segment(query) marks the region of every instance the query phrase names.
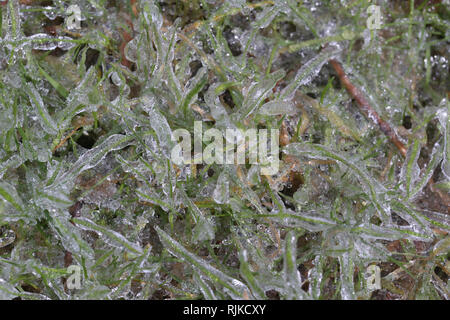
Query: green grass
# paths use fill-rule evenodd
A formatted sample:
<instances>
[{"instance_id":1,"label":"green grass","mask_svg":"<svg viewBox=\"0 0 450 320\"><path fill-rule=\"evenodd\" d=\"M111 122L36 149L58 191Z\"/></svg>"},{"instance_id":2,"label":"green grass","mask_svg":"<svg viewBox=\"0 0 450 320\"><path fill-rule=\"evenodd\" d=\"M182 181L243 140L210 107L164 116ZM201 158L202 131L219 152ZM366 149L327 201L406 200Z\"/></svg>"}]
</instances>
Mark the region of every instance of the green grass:
<instances>
[{"instance_id":1,"label":"green grass","mask_svg":"<svg viewBox=\"0 0 450 320\"><path fill-rule=\"evenodd\" d=\"M108 1L100 0L78 1L83 17L81 30L68 31L64 23L68 1L34 2L29 6L10 0L0 10L0 299L346 299L449 299L449 236L450 130L448 92L449 12L442 0L428 6L426 1L391 1L381 6L382 22L381 30L366 30L368 1L323 1L317 6L308 1ZM171 162L172 132L179 128L194 133L194 121L203 120L203 128L280 129L286 142L281 148L279 174L269 177L260 174L259 166L206 164L178 166ZM400 136L409 150L405 158L375 124L364 117L328 63L329 58L339 59L353 84L361 90L373 108ZM368 266L377 264L381 271L381 290L371 289L366 282ZM81 289L67 289L68 265L81 267Z\"/></svg>"}]
</instances>

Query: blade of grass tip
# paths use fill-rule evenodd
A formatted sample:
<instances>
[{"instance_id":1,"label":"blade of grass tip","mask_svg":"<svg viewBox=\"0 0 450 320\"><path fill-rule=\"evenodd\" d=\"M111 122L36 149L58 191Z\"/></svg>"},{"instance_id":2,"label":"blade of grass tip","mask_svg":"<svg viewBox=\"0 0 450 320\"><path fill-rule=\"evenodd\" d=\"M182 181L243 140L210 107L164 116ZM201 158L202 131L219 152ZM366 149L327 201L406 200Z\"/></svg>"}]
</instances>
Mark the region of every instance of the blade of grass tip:
<instances>
[{"instance_id":1,"label":"blade of grass tip","mask_svg":"<svg viewBox=\"0 0 450 320\"><path fill-rule=\"evenodd\" d=\"M311 22L311 21L315 21L310 17L306 17L301 13L300 9L296 7L297 2L296 0L293 4L292 0L287 0L287 4L289 7L294 13L296 15L305 23L309 30L313 33L314 37L318 38L320 37L316 30L316 29Z\"/></svg>"},{"instance_id":2,"label":"blade of grass tip","mask_svg":"<svg viewBox=\"0 0 450 320\"><path fill-rule=\"evenodd\" d=\"M273 47L271 53L269 57L268 63L267 64L266 75L267 77L270 73L273 62L278 51L280 46L280 40L278 40Z\"/></svg>"},{"instance_id":3,"label":"blade of grass tip","mask_svg":"<svg viewBox=\"0 0 450 320\"><path fill-rule=\"evenodd\" d=\"M349 253L345 253L338 258L340 267L340 275L341 289L340 287L341 298L344 300L355 300L355 292L353 280L354 268L354 263Z\"/></svg>"},{"instance_id":4,"label":"blade of grass tip","mask_svg":"<svg viewBox=\"0 0 450 320\"><path fill-rule=\"evenodd\" d=\"M234 299L242 299L245 293L251 292L248 287L240 281L229 276L212 266L204 260L191 253L187 250L179 243L172 238L165 232L157 226L155 228L161 241L166 249L173 255L189 263L207 277L214 283L216 283L223 287L230 295Z\"/></svg>"},{"instance_id":5,"label":"blade of grass tip","mask_svg":"<svg viewBox=\"0 0 450 320\"><path fill-rule=\"evenodd\" d=\"M328 81L325 87L322 91L320 95L320 99L319 102L322 106L324 102L324 99L329 90L332 86L333 82L335 78L333 75Z\"/></svg>"},{"instance_id":6,"label":"blade of grass tip","mask_svg":"<svg viewBox=\"0 0 450 320\"><path fill-rule=\"evenodd\" d=\"M294 80L285 88L281 91L280 95L280 99L285 100L291 100L294 96L296 90L301 86L311 82L314 78L320 71L323 65L329 60L341 51L341 50L331 46L328 46L313 58L311 59L302 66L297 73Z\"/></svg>"},{"instance_id":7,"label":"blade of grass tip","mask_svg":"<svg viewBox=\"0 0 450 320\"><path fill-rule=\"evenodd\" d=\"M54 135L58 133L58 128L52 117L50 115L38 91L32 83L26 83L26 87L28 92L29 99L37 115L42 128L45 131L49 134Z\"/></svg>"},{"instance_id":8,"label":"blade of grass tip","mask_svg":"<svg viewBox=\"0 0 450 320\"><path fill-rule=\"evenodd\" d=\"M193 276L194 281L198 286L203 295L204 298L208 300L217 300L217 299L212 288L209 285L202 276L195 272Z\"/></svg>"},{"instance_id":9,"label":"blade of grass tip","mask_svg":"<svg viewBox=\"0 0 450 320\"><path fill-rule=\"evenodd\" d=\"M252 113L256 111L265 98L273 92L272 90L276 85L278 81L282 79L285 75L285 71L281 69L274 72L268 76L255 83L250 87L246 96L243 103L240 113L244 119Z\"/></svg>"},{"instance_id":10,"label":"blade of grass tip","mask_svg":"<svg viewBox=\"0 0 450 320\"><path fill-rule=\"evenodd\" d=\"M438 118L442 128L442 134L444 138L444 155L443 160L441 165L441 169L443 173L447 180L450 180L450 104L448 100L443 100L442 104L444 104L442 109L438 110Z\"/></svg>"},{"instance_id":11,"label":"blade of grass tip","mask_svg":"<svg viewBox=\"0 0 450 320\"><path fill-rule=\"evenodd\" d=\"M301 289L302 285L301 279L296 260L297 256L297 238L294 232L292 230L287 233L285 240L284 253L284 268L283 266L284 281L286 285L289 288L288 299L308 299L307 294Z\"/></svg>"},{"instance_id":12,"label":"blade of grass tip","mask_svg":"<svg viewBox=\"0 0 450 320\"><path fill-rule=\"evenodd\" d=\"M239 254L240 266L240 273L242 276L246 281L250 288L252 293L256 299L261 300L265 299L266 297L265 293L263 289L260 285L254 274L251 270L249 266L248 259L248 255L246 250L245 249L241 249Z\"/></svg>"},{"instance_id":13,"label":"blade of grass tip","mask_svg":"<svg viewBox=\"0 0 450 320\"><path fill-rule=\"evenodd\" d=\"M97 232L104 235L112 241L105 240L107 243L113 246L120 248L125 248L129 251L135 254L139 255L143 255L142 248L126 239L123 235L115 231L111 230L99 225L87 218L82 217L81 217L71 219L77 225L84 229Z\"/></svg>"},{"instance_id":14,"label":"blade of grass tip","mask_svg":"<svg viewBox=\"0 0 450 320\"><path fill-rule=\"evenodd\" d=\"M439 140L434 146L430 158L430 160L426 166L421 178L414 186L409 196L409 199L414 199L415 196L419 194L430 180L436 168L439 164L442 158L443 147L442 140Z\"/></svg>"},{"instance_id":15,"label":"blade of grass tip","mask_svg":"<svg viewBox=\"0 0 450 320\"><path fill-rule=\"evenodd\" d=\"M64 248L69 251L74 255L76 254L80 257L84 257L88 259L93 259L94 255L94 251L88 243L84 240L82 238L79 232L69 220L66 215L62 216L61 211L50 212L46 211L45 216L51 228L60 240Z\"/></svg>"},{"instance_id":16,"label":"blade of grass tip","mask_svg":"<svg viewBox=\"0 0 450 320\"><path fill-rule=\"evenodd\" d=\"M185 117L187 117L187 113L190 108L189 107L191 103L194 99L207 83L207 75L206 77L207 69L205 68L201 68L198 72L194 79L192 81L189 87L185 92L184 96L180 105L180 109L181 109Z\"/></svg>"},{"instance_id":17,"label":"blade of grass tip","mask_svg":"<svg viewBox=\"0 0 450 320\"><path fill-rule=\"evenodd\" d=\"M13 186L6 182L0 182L0 196L10 203L13 207L22 212L24 211L23 206L22 200L20 199L16 190Z\"/></svg>"},{"instance_id":18,"label":"blade of grass tip","mask_svg":"<svg viewBox=\"0 0 450 320\"><path fill-rule=\"evenodd\" d=\"M243 57L247 57L247 54L251 44L252 44L254 37L258 34L259 30L267 27L278 15L280 9L276 6L272 6L274 7L269 7L264 9L259 15L258 13L255 20L252 24L252 30L250 35L245 45L242 55ZM242 68L245 69L247 63L247 59L242 59ZM278 44L276 44L272 50L272 54L277 51ZM271 59L268 63L272 63ZM267 72L266 75L267 75L271 72Z\"/></svg>"},{"instance_id":19,"label":"blade of grass tip","mask_svg":"<svg viewBox=\"0 0 450 320\"><path fill-rule=\"evenodd\" d=\"M400 216L411 224L416 224L420 228L429 231L429 235L433 232L426 226L427 222L431 226L437 227L442 229L447 232L450 231L449 219L444 215L437 213L424 211L424 213L420 213L417 209L412 208L404 203L399 201L393 201L393 206L397 211ZM411 220L409 217L412 217L417 223Z\"/></svg>"},{"instance_id":20,"label":"blade of grass tip","mask_svg":"<svg viewBox=\"0 0 450 320\"><path fill-rule=\"evenodd\" d=\"M42 68L39 64L40 63L36 63L36 67L37 66L39 71L41 74L55 89L63 98L67 98L69 94L69 91L65 89L62 85L55 80L44 70Z\"/></svg>"},{"instance_id":21,"label":"blade of grass tip","mask_svg":"<svg viewBox=\"0 0 450 320\"><path fill-rule=\"evenodd\" d=\"M434 185L434 187L445 191L450 193L450 181L443 181L441 182L436 182Z\"/></svg>"},{"instance_id":22,"label":"blade of grass tip","mask_svg":"<svg viewBox=\"0 0 450 320\"><path fill-rule=\"evenodd\" d=\"M419 171L419 167L417 163L418 157L419 159L421 143L419 139L415 139L412 145L407 152L406 159L401 171L401 176L404 181L406 190L405 189L408 200L411 196L411 192L414 184L418 176Z\"/></svg>"}]
</instances>

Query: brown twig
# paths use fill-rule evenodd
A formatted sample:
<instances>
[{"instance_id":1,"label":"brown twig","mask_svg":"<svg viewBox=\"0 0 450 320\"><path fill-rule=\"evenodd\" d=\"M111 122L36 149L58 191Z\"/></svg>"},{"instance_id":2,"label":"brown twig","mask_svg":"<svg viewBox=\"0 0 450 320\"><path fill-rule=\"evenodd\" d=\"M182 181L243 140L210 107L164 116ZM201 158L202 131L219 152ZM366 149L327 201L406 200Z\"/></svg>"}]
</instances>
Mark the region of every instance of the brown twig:
<instances>
[{"instance_id":1,"label":"brown twig","mask_svg":"<svg viewBox=\"0 0 450 320\"><path fill-rule=\"evenodd\" d=\"M73 136L81 127L81 125L77 125L69 134L69 135L64 138L52 149L52 153L53 153L58 149L65 144L65 142Z\"/></svg>"},{"instance_id":2,"label":"brown twig","mask_svg":"<svg viewBox=\"0 0 450 320\"><path fill-rule=\"evenodd\" d=\"M342 65L335 59L330 59L330 63L336 72L341 82L345 87L349 93L356 101L361 111L366 117L379 126L381 130L392 142L398 149L403 157L406 157L407 149L403 143L399 139L396 133L387 122L380 118L377 112L371 107L369 103L366 99L363 94L357 87L353 85L343 69ZM429 183L430 190L439 196L446 205L450 208L450 197L442 192L433 187L433 179L430 179Z\"/></svg>"},{"instance_id":3,"label":"brown twig","mask_svg":"<svg viewBox=\"0 0 450 320\"><path fill-rule=\"evenodd\" d=\"M396 133L387 122L382 119L378 114L371 106L363 94L357 87L353 85L343 69L342 65L335 59L330 59L330 63L336 72L341 82L345 87L349 93L356 101L358 105L361 112L370 120L379 126L380 130L387 136L398 149L403 157L406 157L407 150L404 144L401 142Z\"/></svg>"}]
</instances>

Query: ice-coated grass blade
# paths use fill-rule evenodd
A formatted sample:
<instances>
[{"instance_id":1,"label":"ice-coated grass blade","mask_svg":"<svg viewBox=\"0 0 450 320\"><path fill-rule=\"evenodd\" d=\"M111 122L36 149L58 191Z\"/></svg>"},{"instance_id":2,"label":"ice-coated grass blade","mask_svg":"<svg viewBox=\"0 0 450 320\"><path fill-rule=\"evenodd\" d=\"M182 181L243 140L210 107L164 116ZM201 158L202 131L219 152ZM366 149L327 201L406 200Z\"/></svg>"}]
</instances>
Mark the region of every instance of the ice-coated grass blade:
<instances>
[{"instance_id":1,"label":"ice-coated grass blade","mask_svg":"<svg viewBox=\"0 0 450 320\"><path fill-rule=\"evenodd\" d=\"M39 93L35 87L32 83L27 83L26 86L28 90L28 93L31 104L38 117L40 123L43 130L52 135L55 135L58 131L57 125L53 119L50 115Z\"/></svg>"},{"instance_id":2,"label":"ice-coated grass blade","mask_svg":"<svg viewBox=\"0 0 450 320\"><path fill-rule=\"evenodd\" d=\"M285 285L288 289L287 299L291 300L294 299L296 300L301 299L303 300L308 298L308 295L302 289L302 284L296 261L297 257L297 251L296 253L297 246L296 244L297 238L295 235L294 231L289 231L285 238L284 255L284 265L283 270Z\"/></svg>"},{"instance_id":3,"label":"ice-coated grass blade","mask_svg":"<svg viewBox=\"0 0 450 320\"><path fill-rule=\"evenodd\" d=\"M13 207L19 211L23 211L24 209L22 200L20 199L16 190L13 186L6 182L0 182L0 196L12 205Z\"/></svg>"},{"instance_id":4,"label":"ice-coated grass blade","mask_svg":"<svg viewBox=\"0 0 450 320\"><path fill-rule=\"evenodd\" d=\"M142 249L137 245L127 240L124 236L117 232L104 227L99 225L87 218L79 217L81 218L74 218L72 221L84 229L94 231L106 237L105 242L116 247L121 248L125 248L129 251L133 253L138 255L142 255L143 253Z\"/></svg>"},{"instance_id":5,"label":"ice-coated grass blade","mask_svg":"<svg viewBox=\"0 0 450 320\"><path fill-rule=\"evenodd\" d=\"M247 253L245 249L241 251L240 256L240 273L245 280L249 287L251 291L251 292L256 299L260 300L265 298L265 294L263 289L260 284L258 279L255 276L256 273L251 271L248 260Z\"/></svg>"},{"instance_id":6,"label":"ice-coated grass blade","mask_svg":"<svg viewBox=\"0 0 450 320\"><path fill-rule=\"evenodd\" d=\"M317 55L302 66L297 73L294 81L281 91L280 95L280 99L285 100L291 100L293 97L296 90L301 86L307 84L312 81L314 77L318 74L323 65L330 59L335 56L340 51L335 48L329 47L325 49L321 53Z\"/></svg>"},{"instance_id":7,"label":"ice-coated grass blade","mask_svg":"<svg viewBox=\"0 0 450 320\"><path fill-rule=\"evenodd\" d=\"M348 160L348 156L338 153L325 146L316 144L292 143L285 148L284 152L297 156L305 156L320 159L328 159L337 161L343 164L349 168L353 174L357 176L360 182L365 188L367 191L369 196L375 207L382 217L386 218L389 214L384 207L380 199L380 193L386 192L386 188L375 179L368 174L367 170L360 167L360 165Z\"/></svg>"},{"instance_id":8,"label":"ice-coated grass blade","mask_svg":"<svg viewBox=\"0 0 450 320\"><path fill-rule=\"evenodd\" d=\"M157 231L161 241L167 250L175 256L189 263L213 282L223 287L230 295L234 299L242 299L245 294L249 294L250 291L248 287L240 281L227 275L221 271L215 268L202 259L191 253L187 250L179 243L172 238L165 232L158 227L154 227Z\"/></svg>"},{"instance_id":9,"label":"ice-coated grass blade","mask_svg":"<svg viewBox=\"0 0 450 320\"><path fill-rule=\"evenodd\" d=\"M256 111L257 109L267 96L271 93L277 82L285 76L285 73L283 69L276 71L266 77L255 83L250 87L246 96L243 103L240 113L244 118L248 116L252 113Z\"/></svg>"}]
</instances>

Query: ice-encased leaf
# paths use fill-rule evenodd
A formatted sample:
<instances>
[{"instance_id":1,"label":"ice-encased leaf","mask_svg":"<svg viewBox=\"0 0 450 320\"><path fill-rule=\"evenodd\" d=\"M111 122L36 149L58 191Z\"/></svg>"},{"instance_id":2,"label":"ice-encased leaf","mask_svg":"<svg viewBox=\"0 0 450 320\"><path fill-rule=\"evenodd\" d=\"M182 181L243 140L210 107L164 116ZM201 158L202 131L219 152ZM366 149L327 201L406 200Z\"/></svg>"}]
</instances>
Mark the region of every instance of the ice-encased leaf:
<instances>
[{"instance_id":1,"label":"ice-encased leaf","mask_svg":"<svg viewBox=\"0 0 450 320\"><path fill-rule=\"evenodd\" d=\"M193 230L192 235L192 240L195 242L210 240L214 239L215 234L213 221L202 212L193 201L189 198L184 190L180 190L180 194L184 201L188 206L194 218L196 225Z\"/></svg>"},{"instance_id":2,"label":"ice-encased leaf","mask_svg":"<svg viewBox=\"0 0 450 320\"><path fill-rule=\"evenodd\" d=\"M56 210L54 211L50 211L50 226L53 231L57 236L61 242L63 247L70 252L75 256L83 257L91 260L94 256L94 251L82 237L79 231L69 220L70 214L61 212Z\"/></svg>"},{"instance_id":3,"label":"ice-encased leaf","mask_svg":"<svg viewBox=\"0 0 450 320\"><path fill-rule=\"evenodd\" d=\"M262 29L267 27L277 16L278 15L280 10L279 6L275 5L276 6L267 7L262 10L264 11L259 12L256 14L256 18L253 24L253 27Z\"/></svg>"},{"instance_id":4,"label":"ice-encased leaf","mask_svg":"<svg viewBox=\"0 0 450 320\"><path fill-rule=\"evenodd\" d=\"M227 5L231 7L229 8L242 8L246 5L246 1L244 0L229 0L228 2L227 0Z\"/></svg>"},{"instance_id":5,"label":"ice-encased leaf","mask_svg":"<svg viewBox=\"0 0 450 320\"><path fill-rule=\"evenodd\" d=\"M350 254L346 252L339 257L340 272L341 288L340 292L342 300L355 300L355 292L353 278L355 265L353 259Z\"/></svg>"},{"instance_id":6,"label":"ice-encased leaf","mask_svg":"<svg viewBox=\"0 0 450 320\"><path fill-rule=\"evenodd\" d=\"M254 272L250 269L247 253L248 252L244 249L240 251L240 272L242 276L245 280L251 290L252 295L257 299L260 300L265 299L265 295L264 291L263 286L260 285L259 281L255 276Z\"/></svg>"},{"instance_id":7,"label":"ice-encased leaf","mask_svg":"<svg viewBox=\"0 0 450 320\"><path fill-rule=\"evenodd\" d=\"M222 130L223 134L228 142L233 143L235 141L228 141L228 135L226 135L226 130L229 129L234 130L238 135L236 138L238 142L242 140L242 136L241 131L237 128L236 124L232 121L227 111L221 103L218 96L224 92L224 90L222 87L223 83L217 83L211 86L210 86L205 96L205 102L210 107L211 115L216 121L215 127L220 130Z\"/></svg>"},{"instance_id":8,"label":"ice-encased leaf","mask_svg":"<svg viewBox=\"0 0 450 320\"><path fill-rule=\"evenodd\" d=\"M292 100L296 90L301 86L307 84L313 80L315 76L319 73L323 65L329 60L335 56L340 52L340 49L331 46L324 49L323 51L307 62L300 68L296 75L294 80L288 86L282 90L280 94L280 98L287 101Z\"/></svg>"},{"instance_id":9,"label":"ice-encased leaf","mask_svg":"<svg viewBox=\"0 0 450 320\"><path fill-rule=\"evenodd\" d=\"M36 115L43 130L48 133L53 135L58 132L58 128L52 117L50 115L43 101L41 96L37 90L32 83L27 83L26 87L27 86L29 98L34 110Z\"/></svg>"},{"instance_id":10,"label":"ice-encased leaf","mask_svg":"<svg viewBox=\"0 0 450 320\"><path fill-rule=\"evenodd\" d=\"M401 218L405 220L414 228L416 232L419 232L423 233L422 238L432 238L433 234L432 227L439 228L447 232L450 230L450 224L448 219L447 219L441 214L426 211L426 214L420 212L403 201L394 200L391 202L392 206L395 211Z\"/></svg>"},{"instance_id":11,"label":"ice-encased leaf","mask_svg":"<svg viewBox=\"0 0 450 320\"><path fill-rule=\"evenodd\" d=\"M378 212L380 213L381 217L386 218L390 215L389 208L380 196L388 190L377 180L372 177L368 172L366 168L361 167L361 165L349 160L350 157L346 155L338 153L325 146L317 144L301 143L292 143L285 147L283 151L288 154L296 156L305 156L313 159L332 160L337 161L347 166L358 179L368 194Z\"/></svg>"},{"instance_id":12,"label":"ice-encased leaf","mask_svg":"<svg viewBox=\"0 0 450 320\"><path fill-rule=\"evenodd\" d=\"M19 291L13 286L9 283L3 279L0 278L0 300L10 300L18 296L19 295Z\"/></svg>"},{"instance_id":13,"label":"ice-encased leaf","mask_svg":"<svg viewBox=\"0 0 450 320\"><path fill-rule=\"evenodd\" d=\"M296 107L290 102L275 100L276 101L271 101L262 105L259 111L260 114L265 115L273 116L274 115L293 115L297 113L298 111Z\"/></svg>"},{"instance_id":14,"label":"ice-encased leaf","mask_svg":"<svg viewBox=\"0 0 450 320\"><path fill-rule=\"evenodd\" d=\"M7 15L7 20L2 23L6 31L5 39L9 40L13 40L20 39L22 35L21 24L20 11L20 7L19 0L12 0L8 2Z\"/></svg>"},{"instance_id":15,"label":"ice-encased leaf","mask_svg":"<svg viewBox=\"0 0 450 320\"><path fill-rule=\"evenodd\" d=\"M108 153L112 151L121 149L131 144L133 137L119 134L115 134L110 136L97 146L85 152L73 165L70 169L59 177L49 188L53 186L62 184L65 182L74 180L80 173L96 166Z\"/></svg>"},{"instance_id":16,"label":"ice-encased leaf","mask_svg":"<svg viewBox=\"0 0 450 320\"><path fill-rule=\"evenodd\" d=\"M223 170L227 172L229 179L239 186L243 192L242 194L244 199L247 199L256 209L261 215L267 214L267 210L265 208L261 203L261 201L257 193L253 189L249 187L250 183L247 181L246 176L238 174L236 167L232 166L225 166ZM230 198L230 203L234 198Z\"/></svg>"},{"instance_id":17,"label":"ice-encased leaf","mask_svg":"<svg viewBox=\"0 0 450 320\"><path fill-rule=\"evenodd\" d=\"M279 212L275 214L270 214L268 215L271 219L276 221L282 225L289 227L300 227L312 232L324 231L335 226L337 222L315 212L296 212L286 208L283 212Z\"/></svg>"},{"instance_id":18,"label":"ice-encased leaf","mask_svg":"<svg viewBox=\"0 0 450 320\"><path fill-rule=\"evenodd\" d=\"M406 159L400 173L401 181L403 181L405 185L403 188L408 198L411 198L411 193L415 183L419 177L420 168L417 163L420 153L420 146L421 146L420 142L417 138L408 150L407 154Z\"/></svg>"},{"instance_id":19,"label":"ice-encased leaf","mask_svg":"<svg viewBox=\"0 0 450 320\"><path fill-rule=\"evenodd\" d=\"M193 276L194 281L197 285L202 293L205 299L210 300L217 300L217 298L214 292L214 291L204 278L204 277L196 272L195 272Z\"/></svg>"},{"instance_id":20,"label":"ice-encased leaf","mask_svg":"<svg viewBox=\"0 0 450 320\"><path fill-rule=\"evenodd\" d=\"M101 236L104 235L103 240L107 243L115 247L120 248L124 248L133 253L139 255L143 254L142 248L136 244L126 239L124 236L117 232L104 227L99 225L87 218L81 217L77 218L73 218L73 222L83 229L93 231L97 233Z\"/></svg>"},{"instance_id":21,"label":"ice-encased leaf","mask_svg":"<svg viewBox=\"0 0 450 320\"><path fill-rule=\"evenodd\" d=\"M409 196L410 199L413 199L420 193L430 180L436 168L439 164L442 158L443 146L442 142L440 139L434 146L432 152L430 156L430 160L423 169L423 172L419 178L416 182Z\"/></svg>"},{"instance_id":22,"label":"ice-encased leaf","mask_svg":"<svg viewBox=\"0 0 450 320\"><path fill-rule=\"evenodd\" d=\"M40 34L35 34L27 38L27 41L31 42L31 44L34 50L45 50L50 51L56 49L58 46L57 39L53 38L48 35L44 33L38 33Z\"/></svg>"},{"instance_id":23,"label":"ice-encased leaf","mask_svg":"<svg viewBox=\"0 0 450 320\"><path fill-rule=\"evenodd\" d=\"M278 81L282 79L285 75L285 71L281 69L276 71L264 78L252 84L248 90L244 100L240 112L241 117L246 117L255 111L268 95L272 93L272 89L274 88Z\"/></svg>"},{"instance_id":24,"label":"ice-encased leaf","mask_svg":"<svg viewBox=\"0 0 450 320\"><path fill-rule=\"evenodd\" d=\"M397 240L405 237L405 234L394 228L386 228L381 226L377 226L373 224L366 223L356 226L351 229L351 232L355 234L360 234L362 238L369 240Z\"/></svg>"},{"instance_id":25,"label":"ice-encased leaf","mask_svg":"<svg viewBox=\"0 0 450 320\"><path fill-rule=\"evenodd\" d=\"M160 29L163 23L163 17L158 7L153 0L149 1L142 2L142 6L143 16L147 24L153 26L157 29Z\"/></svg>"},{"instance_id":26,"label":"ice-encased leaf","mask_svg":"<svg viewBox=\"0 0 450 320\"><path fill-rule=\"evenodd\" d=\"M173 69L173 59L174 61L176 43L178 35L177 30L179 20L176 20L174 24L163 34L160 28L156 28L155 24L150 24L154 39L154 44L156 48L157 58L156 71L151 81L154 87L158 87L163 82L167 87L174 98L175 102L180 103L182 97L182 93L180 81L176 76ZM158 9L155 10L160 14Z\"/></svg>"},{"instance_id":27,"label":"ice-encased leaf","mask_svg":"<svg viewBox=\"0 0 450 320\"><path fill-rule=\"evenodd\" d=\"M446 99L441 103L447 105L438 111L437 115L440 123L442 127L444 139L444 158L441 165L442 171L448 181L450 181L450 145L449 147L450 141L450 116L449 118L450 110L450 103Z\"/></svg>"},{"instance_id":28,"label":"ice-encased leaf","mask_svg":"<svg viewBox=\"0 0 450 320\"><path fill-rule=\"evenodd\" d=\"M447 255L450 250L450 237L448 237L441 240L437 243L434 246L432 250L434 256L438 256Z\"/></svg>"},{"instance_id":29,"label":"ice-encased leaf","mask_svg":"<svg viewBox=\"0 0 450 320\"><path fill-rule=\"evenodd\" d=\"M180 109L186 114L189 107L206 84L207 80L206 74L207 72L207 68L202 67L197 73L193 79L189 80L185 87L182 100L180 105Z\"/></svg>"},{"instance_id":30,"label":"ice-encased leaf","mask_svg":"<svg viewBox=\"0 0 450 320\"><path fill-rule=\"evenodd\" d=\"M213 198L216 203L223 204L228 203L230 195L229 188L229 178L226 172L222 171L219 176L217 181L216 186L213 192Z\"/></svg>"},{"instance_id":31,"label":"ice-encased leaf","mask_svg":"<svg viewBox=\"0 0 450 320\"><path fill-rule=\"evenodd\" d=\"M284 253L284 261L283 274L286 287L288 288L287 297L288 300L303 300L308 298L307 293L302 290L302 283L296 260L297 258L297 243L296 245L297 239L293 231L289 231L285 238Z\"/></svg>"},{"instance_id":32,"label":"ice-encased leaf","mask_svg":"<svg viewBox=\"0 0 450 320\"><path fill-rule=\"evenodd\" d=\"M320 297L322 289L322 282L324 274L323 270L325 265L325 257L317 255L314 259L314 267L309 270L308 275L308 279L310 279L310 283L308 292L310 296L314 299L318 300Z\"/></svg>"},{"instance_id":33,"label":"ice-encased leaf","mask_svg":"<svg viewBox=\"0 0 450 320\"><path fill-rule=\"evenodd\" d=\"M11 205L17 210L19 211L23 211L24 210L23 203L17 192L15 187L10 184L6 182L0 182L0 198L2 198Z\"/></svg>"},{"instance_id":34,"label":"ice-encased leaf","mask_svg":"<svg viewBox=\"0 0 450 320\"><path fill-rule=\"evenodd\" d=\"M203 275L208 278L214 283L224 287L224 290L228 292L232 299L243 299L244 295L249 294L250 290L245 284L238 280L227 275L223 272L213 267L209 263L186 250L183 246L172 238L165 232L155 225L155 228L165 248L173 255L185 261L191 265Z\"/></svg>"},{"instance_id":35,"label":"ice-encased leaf","mask_svg":"<svg viewBox=\"0 0 450 320\"><path fill-rule=\"evenodd\" d=\"M5 173L9 168L14 169L15 169L21 165L24 161L19 155L15 154L9 158L1 163L0 164L0 179L2 178Z\"/></svg>"},{"instance_id":36,"label":"ice-encased leaf","mask_svg":"<svg viewBox=\"0 0 450 320\"><path fill-rule=\"evenodd\" d=\"M174 144L172 140L172 131L165 117L157 108L154 104L154 101L146 96L142 98L142 107L149 115L149 122L151 126L154 130L158 138L159 143L164 155L165 156L170 159L171 157L171 151L173 150Z\"/></svg>"},{"instance_id":37,"label":"ice-encased leaf","mask_svg":"<svg viewBox=\"0 0 450 320\"><path fill-rule=\"evenodd\" d=\"M88 69L83 78L79 83L76 88L72 89L67 97L67 107L60 111L57 115L58 122L61 128L65 128L70 122L74 116L82 112L89 111L96 111L96 108L103 103L103 99L99 91L100 86L98 82L98 76L96 68L92 66Z\"/></svg>"}]
</instances>

